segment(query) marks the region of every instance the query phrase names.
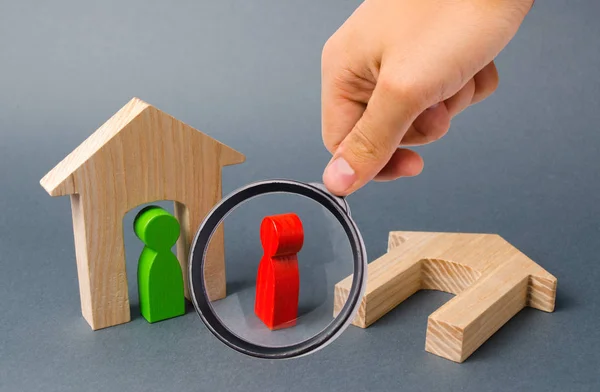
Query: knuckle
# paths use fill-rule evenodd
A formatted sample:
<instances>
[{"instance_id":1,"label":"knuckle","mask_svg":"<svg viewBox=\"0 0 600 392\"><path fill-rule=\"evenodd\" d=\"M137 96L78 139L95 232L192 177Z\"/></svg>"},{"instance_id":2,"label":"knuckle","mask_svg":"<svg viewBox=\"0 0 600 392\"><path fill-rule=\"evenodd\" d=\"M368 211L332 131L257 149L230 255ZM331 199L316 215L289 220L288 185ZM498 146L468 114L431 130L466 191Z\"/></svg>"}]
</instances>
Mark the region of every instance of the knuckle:
<instances>
[{"instance_id":1,"label":"knuckle","mask_svg":"<svg viewBox=\"0 0 600 392\"><path fill-rule=\"evenodd\" d=\"M329 67L336 59L339 55L338 45L334 37L330 37L326 42L323 47L321 55L321 60L322 68L325 69Z\"/></svg>"},{"instance_id":2,"label":"knuckle","mask_svg":"<svg viewBox=\"0 0 600 392\"><path fill-rule=\"evenodd\" d=\"M440 139L446 135L449 130L450 126L450 116L445 116L433 124L432 131L430 132L429 139L432 142L436 141Z\"/></svg>"},{"instance_id":3,"label":"knuckle","mask_svg":"<svg viewBox=\"0 0 600 392\"><path fill-rule=\"evenodd\" d=\"M415 127L415 131L420 135L419 139L421 140L420 144L428 144L436 141L442 138L446 134L447 130L441 127L431 127L425 130Z\"/></svg>"},{"instance_id":4,"label":"knuckle","mask_svg":"<svg viewBox=\"0 0 600 392\"><path fill-rule=\"evenodd\" d=\"M364 128L364 124L358 123L355 126L352 132L348 135L348 139L344 144L353 156L356 161L363 163L376 160L385 154L385 145L372 136L375 134Z\"/></svg>"},{"instance_id":5,"label":"knuckle","mask_svg":"<svg viewBox=\"0 0 600 392\"><path fill-rule=\"evenodd\" d=\"M423 109L427 106L427 98L431 95L428 87L425 83L420 81L415 78L400 77L396 76L392 77L383 77L378 81L378 85L384 94L394 100L400 102L404 105L408 105L416 110Z\"/></svg>"},{"instance_id":6,"label":"knuckle","mask_svg":"<svg viewBox=\"0 0 600 392\"><path fill-rule=\"evenodd\" d=\"M491 78L489 85L488 90L490 94L496 91L499 85L499 76L497 72L495 72Z\"/></svg>"},{"instance_id":7,"label":"knuckle","mask_svg":"<svg viewBox=\"0 0 600 392\"><path fill-rule=\"evenodd\" d=\"M482 71L474 77L475 83L475 98L478 102L486 98L496 91L499 85L499 76L497 71L493 63Z\"/></svg>"},{"instance_id":8,"label":"knuckle","mask_svg":"<svg viewBox=\"0 0 600 392\"><path fill-rule=\"evenodd\" d=\"M430 132L425 132L425 139L427 143L431 143L436 141L442 138L447 132L447 128L441 128L442 127L435 129L435 128Z\"/></svg>"},{"instance_id":9,"label":"knuckle","mask_svg":"<svg viewBox=\"0 0 600 392\"><path fill-rule=\"evenodd\" d=\"M496 73L487 78L482 84L480 88L481 90L481 94L485 97L489 96L490 95L494 92L495 92L498 87L499 83L499 79Z\"/></svg>"},{"instance_id":10,"label":"knuckle","mask_svg":"<svg viewBox=\"0 0 600 392\"><path fill-rule=\"evenodd\" d=\"M333 37L330 37L325 43L322 50L322 54L324 55L329 54L332 52L334 44L334 40Z\"/></svg>"},{"instance_id":11,"label":"knuckle","mask_svg":"<svg viewBox=\"0 0 600 392\"><path fill-rule=\"evenodd\" d=\"M382 91L388 95L396 97L405 95L408 90L407 86L408 84L403 80L399 78L395 77L391 77L381 77L378 81L378 85L382 90Z\"/></svg>"}]
</instances>

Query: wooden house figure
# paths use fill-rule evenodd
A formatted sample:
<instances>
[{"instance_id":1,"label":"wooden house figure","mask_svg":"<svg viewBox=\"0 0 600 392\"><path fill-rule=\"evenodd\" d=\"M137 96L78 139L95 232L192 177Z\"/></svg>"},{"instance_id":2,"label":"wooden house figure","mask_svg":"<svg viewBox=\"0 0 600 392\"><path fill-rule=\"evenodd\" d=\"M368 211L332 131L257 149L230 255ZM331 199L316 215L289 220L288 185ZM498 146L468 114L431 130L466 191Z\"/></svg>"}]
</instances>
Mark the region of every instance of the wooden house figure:
<instances>
[{"instance_id":1,"label":"wooden house figure","mask_svg":"<svg viewBox=\"0 0 600 392\"><path fill-rule=\"evenodd\" d=\"M80 296L83 316L94 330L112 326L130 321L130 315L123 235L123 216L136 206L161 200L174 200L174 212L181 226L181 235L177 244L177 255L182 268L187 296L187 263L190 245L195 233L206 214L221 199L221 171L223 166L242 163L246 158L241 154L135 97L45 176L40 183L51 196L70 195L71 200ZM223 234L222 228L215 233L207 257L206 272L208 293L212 300L223 298L225 294L225 276Z\"/></svg>"}]
</instances>

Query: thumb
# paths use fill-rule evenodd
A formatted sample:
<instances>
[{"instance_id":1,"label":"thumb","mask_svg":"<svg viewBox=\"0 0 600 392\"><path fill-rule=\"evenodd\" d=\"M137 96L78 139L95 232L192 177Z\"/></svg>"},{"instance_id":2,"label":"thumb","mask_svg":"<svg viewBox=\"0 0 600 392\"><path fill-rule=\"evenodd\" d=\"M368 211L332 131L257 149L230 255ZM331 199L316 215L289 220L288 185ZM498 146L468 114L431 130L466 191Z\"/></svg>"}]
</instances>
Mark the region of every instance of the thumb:
<instances>
[{"instance_id":1,"label":"thumb","mask_svg":"<svg viewBox=\"0 0 600 392\"><path fill-rule=\"evenodd\" d=\"M418 115L428 106L424 90L415 86L409 86L396 78L388 79L381 74L372 96L362 116L340 144L324 172L323 177L324 184L333 193L339 195L348 195L361 187L374 178L385 166L395 153L404 135Z\"/></svg>"}]
</instances>

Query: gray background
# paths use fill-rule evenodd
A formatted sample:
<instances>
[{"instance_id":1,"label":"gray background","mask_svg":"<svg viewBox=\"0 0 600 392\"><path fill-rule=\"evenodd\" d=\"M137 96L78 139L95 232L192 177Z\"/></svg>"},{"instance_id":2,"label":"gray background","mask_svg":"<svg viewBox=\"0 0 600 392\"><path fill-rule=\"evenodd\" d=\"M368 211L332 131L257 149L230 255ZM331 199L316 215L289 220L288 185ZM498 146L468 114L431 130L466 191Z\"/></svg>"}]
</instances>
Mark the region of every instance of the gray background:
<instances>
[{"instance_id":1,"label":"gray background","mask_svg":"<svg viewBox=\"0 0 600 392\"><path fill-rule=\"evenodd\" d=\"M139 97L246 154L247 163L225 169L224 190L228 192L252 180L281 176L310 182L319 179L329 156L320 141L320 51L323 43L358 5L359 1L190 1L0 1L0 385L0 391L164 390L289 391L303 390L502 391L509 390L600 391L599 265L600 121L600 3L595 0L539 0L515 39L497 60L502 80L496 95L455 119L450 133L442 141L419 149L427 164L421 176L388 184L371 184L349 199L372 259L385 251L388 230L419 230L499 233L559 279L556 313L548 314L525 308L461 366L427 353L423 350L427 316L451 297L444 293L420 292L365 331L351 326L335 343L312 356L280 363L243 357L215 340L192 311L181 318L149 326L136 312L137 296L130 285L135 320L128 324L96 332L90 331L80 312L68 198L51 199L37 181L131 97ZM139 240L127 237L128 255L136 253ZM130 283L136 267L129 257Z\"/></svg>"}]
</instances>

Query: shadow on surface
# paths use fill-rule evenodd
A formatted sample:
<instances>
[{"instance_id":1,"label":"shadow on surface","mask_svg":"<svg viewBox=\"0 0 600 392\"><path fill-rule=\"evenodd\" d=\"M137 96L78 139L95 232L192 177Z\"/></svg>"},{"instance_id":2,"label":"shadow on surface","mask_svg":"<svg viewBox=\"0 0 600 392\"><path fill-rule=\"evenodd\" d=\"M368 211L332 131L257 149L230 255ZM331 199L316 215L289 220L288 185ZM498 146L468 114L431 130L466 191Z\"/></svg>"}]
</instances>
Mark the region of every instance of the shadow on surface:
<instances>
[{"instance_id":1,"label":"shadow on surface","mask_svg":"<svg viewBox=\"0 0 600 392\"><path fill-rule=\"evenodd\" d=\"M569 292L561 289L557 287L556 301L555 312L560 312L574 308L579 307L575 297L571 296Z\"/></svg>"},{"instance_id":2,"label":"shadow on surface","mask_svg":"<svg viewBox=\"0 0 600 392\"><path fill-rule=\"evenodd\" d=\"M255 286L255 281L247 280L236 280L238 281L227 282L227 288L226 286L227 294L228 295L235 294L246 290L250 288Z\"/></svg>"},{"instance_id":3,"label":"shadow on surface","mask_svg":"<svg viewBox=\"0 0 600 392\"><path fill-rule=\"evenodd\" d=\"M130 309L131 321L134 321L142 317L139 304L140 303L130 304Z\"/></svg>"},{"instance_id":4,"label":"shadow on surface","mask_svg":"<svg viewBox=\"0 0 600 392\"><path fill-rule=\"evenodd\" d=\"M399 344L402 344L405 350L413 355L419 352L425 353L425 346L427 322L429 316L454 296L450 294L431 290L421 290L411 296L369 327L365 331L374 336L387 334L383 331L391 328ZM488 361L494 357L501 355L524 355L523 351L518 351L518 347L522 346L526 340L531 339L532 327L539 331L539 336L536 336L536 340L543 340L543 335L547 333L547 328L542 318L552 316L552 314L527 307L520 311L478 348L464 363L470 363L484 360ZM556 301L561 303L557 308L563 310L575 303L570 296L560 294ZM438 358L444 361L448 361L441 357L431 354L432 358Z\"/></svg>"},{"instance_id":5,"label":"shadow on surface","mask_svg":"<svg viewBox=\"0 0 600 392\"><path fill-rule=\"evenodd\" d=\"M453 295L448 293L431 290L420 290L405 300L369 327L368 329L380 328L384 328L396 323L404 324L409 320L412 322L417 321L426 326L428 316L451 299ZM424 337L425 331L422 332Z\"/></svg>"},{"instance_id":6,"label":"shadow on surface","mask_svg":"<svg viewBox=\"0 0 600 392\"><path fill-rule=\"evenodd\" d=\"M465 363L470 363L489 360L497 356L511 352L511 355L517 355L519 356L527 354L517 348L514 343L524 338L524 333L532 328L535 324L534 320L540 311L530 308L524 308L506 323L478 348L470 357L466 359Z\"/></svg>"}]
</instances>

